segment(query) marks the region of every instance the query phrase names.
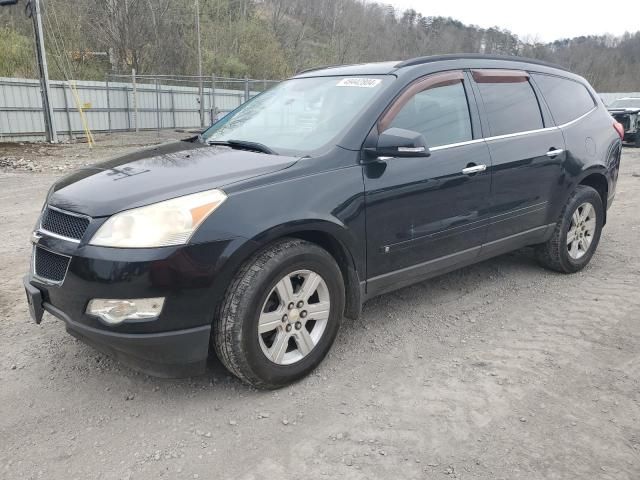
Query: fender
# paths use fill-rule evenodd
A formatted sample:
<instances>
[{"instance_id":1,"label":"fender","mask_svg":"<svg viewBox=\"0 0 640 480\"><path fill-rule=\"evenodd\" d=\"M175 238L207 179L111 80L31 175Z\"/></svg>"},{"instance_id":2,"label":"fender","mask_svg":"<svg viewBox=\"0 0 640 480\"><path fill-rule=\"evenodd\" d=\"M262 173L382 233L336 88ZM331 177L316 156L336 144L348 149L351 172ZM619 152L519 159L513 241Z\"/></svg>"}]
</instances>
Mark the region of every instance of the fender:
<instances>
[{"instance_id":1,"label":"fender","mask_svg":"<svg viewBox=\"0 0 640 480\"><path fill-rule=\"evenodd\" d=\"M567 182L567 187L563 192L555 217L551 219L554 223L558 215L568 200L569 197L578 185L584 184L592 187L600 193L605 213L605 224L606 222L606 212L611 199L610 195L614 182L610 170L603 164L598 163L587 166L580 171L579 174L572 178L570 182Z\"/></svg>"},{"instance_id":2,"label":"fender","mask_svg":"<svg viewBox=\"0 0 640 480\"><path fill-rule=\"evenodd\" d=\"M283 237L291 237L300 238L318 244L334 256L343 274L346 291L345 316L355 320L360 314L362 306L362 289L364 285L364 272L358 269L358 262L364 266L364 258L357 259L358 249L356 241L344 225L324 219L310 219L303 222L291 222L275 225L249 239L237 237L230 245L224 256L224 262L220 267L210 289L212 297L212 302L217 308L222 300L227 288L242 265L254 255L271 243Z\"/></svg>"},{"instance_id":3,"label":"fender","mask_svg":"<svg viewBox=\"0 0 640 480\"><path fill-rule=\"evenodd\" d=\"M251 240L261 248L282 237L297 237L318 244L334 256L342 272L345 283L346 294L345 313L346 317L354 320L358 318L362 309L365 272L364 271L365 265L363 252L364 247L358 243L346 226L337 221L317 218L298 222L293 222L277 225L259 234Z\"/></svg>"}]
</instances>

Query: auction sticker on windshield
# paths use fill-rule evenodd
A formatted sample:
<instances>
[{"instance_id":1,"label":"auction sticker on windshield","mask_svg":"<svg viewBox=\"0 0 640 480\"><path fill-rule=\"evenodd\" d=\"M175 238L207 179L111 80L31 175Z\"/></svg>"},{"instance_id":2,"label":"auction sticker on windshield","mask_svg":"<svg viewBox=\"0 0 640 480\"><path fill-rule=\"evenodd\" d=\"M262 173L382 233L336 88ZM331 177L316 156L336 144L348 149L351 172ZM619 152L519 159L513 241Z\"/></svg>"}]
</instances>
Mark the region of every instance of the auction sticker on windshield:
<instances>
[{"instance_id":1,"label":"auction sticker on windshield","mask_svg":"<svg viewBox=\"0 0 640 480\"><path fill-rule=\"evenodd\" d=\"M381 83L381 79L365 78L344 78L338 82L337 86L342 87L353 87L368 88L372 88L376 86Z\"/></svg>"}]
</instances>

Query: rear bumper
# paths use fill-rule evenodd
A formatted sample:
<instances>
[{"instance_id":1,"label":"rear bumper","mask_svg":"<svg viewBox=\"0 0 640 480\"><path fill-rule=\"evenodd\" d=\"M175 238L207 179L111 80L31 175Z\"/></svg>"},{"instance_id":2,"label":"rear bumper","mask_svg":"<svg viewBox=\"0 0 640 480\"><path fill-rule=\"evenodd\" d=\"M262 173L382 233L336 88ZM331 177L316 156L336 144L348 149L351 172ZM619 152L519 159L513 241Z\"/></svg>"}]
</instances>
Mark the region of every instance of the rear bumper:
<instances>
[{"instance_id":1,"label":"rear bumper","mask_svg":"<svg viewBox=\"0 0 640 480\"><path fill-rule=\"evenodd\" d=\"M114 357L126 365L148 374L161 377L180 377L198 375L205 372L208 353L211 326L207 325L188 329L156 333L120 333L101 330L73 321L66 313L49 303L44 302L42 306L45 310L65 323L67 332L97 350Z\"/></svg>"}]
</instances>

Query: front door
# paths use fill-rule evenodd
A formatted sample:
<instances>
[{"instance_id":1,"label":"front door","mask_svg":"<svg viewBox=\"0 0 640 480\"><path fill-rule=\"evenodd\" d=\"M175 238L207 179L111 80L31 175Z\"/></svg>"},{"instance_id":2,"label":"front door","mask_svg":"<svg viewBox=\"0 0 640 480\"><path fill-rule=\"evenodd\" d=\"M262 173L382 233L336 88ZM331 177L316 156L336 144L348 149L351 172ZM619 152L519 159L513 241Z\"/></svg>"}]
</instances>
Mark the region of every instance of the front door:
<instances>
[{"instance_id":1,"label":"front door","mask_svg":"<svg viewBox=\"0 0 640 480\"><path fill-rule=\"evenodd\" d=\"M420 132L424 135L431 152L430 157L386 158L363 166L366 202L367 236L367 295L374 295L410 283L472 261L477 255L486 235L491 183L490 178L490 157L486 143L480 137L477 113L473 95L462 72L448 72L428 76L413 83L389 108L376 127L378 132L394 127Z\"/></svg>"}]
</instances>

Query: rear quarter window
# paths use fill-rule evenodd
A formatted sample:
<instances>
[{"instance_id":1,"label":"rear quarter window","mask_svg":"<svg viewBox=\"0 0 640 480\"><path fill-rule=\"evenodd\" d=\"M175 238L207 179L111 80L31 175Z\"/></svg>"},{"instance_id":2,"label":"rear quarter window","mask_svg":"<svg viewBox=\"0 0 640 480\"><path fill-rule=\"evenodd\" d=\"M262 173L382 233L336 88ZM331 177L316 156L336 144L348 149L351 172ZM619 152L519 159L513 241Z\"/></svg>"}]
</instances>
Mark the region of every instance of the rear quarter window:
<instances>
[{"instance_id":1,"label":"rear quarter window","mask_svg":"<svg viewBox=\"0 0 640 480\"><path fill-rule=\"evenodd\" d=\"M477 83L478 87L482 96L491 136L495 136L534 130L543 128L543 122L539 105L533 89L528 81L520 81L511 83Z\"/></svg>"},{"instance_id":2,"label":"rear quarter window","mask_svg":"<svg viewBox=\"0 0 640 480\"><path fill-rule=\"evenodd\" d=\"M557 125L561 125L576 119L593 109L596 104L585 86L577 82L572 80L554 76L541 74L533 74L534 81L542 93Z\"/></svg>"}]
</instances>

